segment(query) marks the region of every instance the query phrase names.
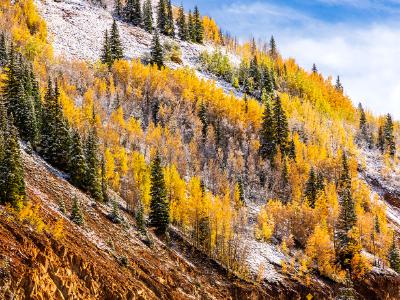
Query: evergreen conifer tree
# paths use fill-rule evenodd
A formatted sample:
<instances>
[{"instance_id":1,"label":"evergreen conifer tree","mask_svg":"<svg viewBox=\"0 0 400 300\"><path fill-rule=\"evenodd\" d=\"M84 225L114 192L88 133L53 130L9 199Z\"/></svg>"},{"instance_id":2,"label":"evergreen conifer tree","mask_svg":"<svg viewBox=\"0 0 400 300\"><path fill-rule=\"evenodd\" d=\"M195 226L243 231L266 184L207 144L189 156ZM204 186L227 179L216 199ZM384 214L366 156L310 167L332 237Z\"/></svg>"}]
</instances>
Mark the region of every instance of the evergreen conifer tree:
<instances>
[{"instance_id":1,"label":"evergreen conifer tree","mask_svg":"<svg viewBox=\"0 0 400 300\"><path fill-rule=\"evenodd\" d=\"M195 6L193 16L194 30L195 42L201 44L203 43L204 35L204 31L202 19L200 15L200 14L199 10L197 6Z\"/></svg>"},{"instance_id":2,"label":"evergreen conifer tree","mask_svg":"<svg viewBox=\"0 0 400 300\"><path fill-rule=\"evenodd\" d=\"M114 19L112 26L109 41L110 39L110 43L111 61L113 62L116 60L122 59L124 57L122 45L120 38L118 27L116 22Z\"/></svg>"},{"instance_id":3,"label":"evergreen conifer tree","mask_svg":"<svg viewBox=\"0 0 400 300\"><path fill-rule=\"evenodd\" d=\"M341 83L340 78L341 77L337 76L335 87L336 90L340 92L343 92L343 87Z\"/></svg>"},{"instance_id":4,"label":"evergreen conifer tree","mask_svg":"<svg viewBox=\"0 0 400 300\"><path fill-rule=\"evenodd\" d=\"M81 210L80 204L76 196L74 196L73 201L72 209L71 214L71 220L76 224L81 227L84 223L84 218L83 214Z\"/></svg>"},{"instance_id":5,"label":"evergreen conifer tree","mask_svg":"<svg viewBox=\"0 0 400 300\"><path fill-rule=\"evenodd\" d=\"M385 139L383 126L379 126L378 132L377 147L381 152L382 153L384 152L385 148Z\"/></svg>"},{"instance_id":6,"label":"evergreen conifer tree","mask_svg":"<svg viewBox=\"0 0 400 300\"><path fill-rule=\"evenodd\" d=\"M268 100L265 104L265 108L263 114L261 129L260 134L260 156L264 159L268 159L272 162L276 154L277 150L276 137L274 127L274 118L271 107Z\"/></svg>"},{"instance_id":7,"label":"evergreen conifer tree","mask_svg":"<svg viewBox=\"0 0 400 300\"><path fill-rule=\"evenodd\" d=\"M167 201L166 196L166 190L163 173L161 165L161 159L158 152L152 163L151 170L151 191L150 216L149 214L150 221L150 225L156 228L159 233L164 233L168 227L169 221L169 210Z\"/></svg>"},{"instance_id":8,"label":"evergreen conifer tree","mask_svg":"<svg viewBox=\"0 0 400 300\"><path fill-rule=\"evenodd\" d=\"M174 37L175 35L174 20L173 16L171 0L166 0L166 11L167 15L166 24L166 34L171 37Z\"/></svg>"},{"instance_id":9,"label":"evergreen conifer tree","mask_svg":"<svg viewBox=\"0 0 400 300\"><path fill-rule=\"evenodd\" d=\"M122 223L122 219L119 210L119 205L117 201L115 200L112 201L112 206L113 208L111 214L110 213L109 217L113 223L118 224Z\"/></svg>"},{"instance_id":10,"label":"evergreen conifer tree","mask_svg":"<svg viewBox=\"0 0 400 300\"><path fill-rule=\"evenodd\" d=\"M70 156L70 162L69 166L70 172L70 177L72 184L80 188L84 188L85 184L87 168L84 153L80 135L77 131L73 132L71 147Z\"/></svg>"},{"instance_id":11,"label":"evergreen conifer tree","mask_svg":"<svg viewBox=\"0 0 400 300\"><path fill-rule=\"evenodd\" d=\"M178 36L181 40L186 41L188 38L188 30L187 26L185 13L184 10L183 5L181 5L178 12L177 26L178 28Z\"/></svg>"},{"instance_id":12,"label":"evergreen conifer tree","mask_svg":"<svg viewBox=\"0 0 400 300\"><path fill-rule=\"evenodd\" d=\"M71 139L68 122L65 120L61 106L59 102L59 92L57 82L55 85L55 89L53 89L51 80L49 78L48 88L45 97L45 101L43 111L43 117L47 125L42 127L40 150L46 160L56 167L64 171L68 171L69 161L70 163L69 152L71 143Z\"/></svg>"},{"instance_id":13,"label":"evergreen conifer tree","mask_svg":"<svg viewBox=\"0 0 400 300\"><path fill-rule=\"evenodd\" d=\"M284 112L280 98L281 97L276 97L274 103L273 113L274 117L274 128L276 140L276 145L280 147L279 148L282 154L286 154L287 152L287 148L289 132L287 119L285 111Z\"/></svg>"},{"instance_id":14,"label":"evergreen conifer tree","mask_svg":"<svg viewBox=\"0 0 400 300\"><path fill-rule=\"evenodd\" d=\"M158 9L157 14L157 25L158 31L162 34L166 34L167 36L167 13L166 0L159 0L158 6L157 9Z\"/></svg>"},{"instance_id":15,"label":"evergreen conifer tree","mask_svg":"<svg viewBox=\"0 0 400 300\"><path fill-rule=\"evenodd\" d=\"M90 131L86 142L85 153L87 166L86 171L86 188L90 195L97 201L103 201L102 193L99 169L98 148L98 139L96 129L93 125L93 127Z\"/></svg>"},{"instance_id":16,"label":"evergreen conifer tree","mask_svg":"<svg viewBox=\"0 0 400 300\"><path fill-rule=\"evenodd\" d=\"M316 64L314 63L312 67L312 73L314 74L318 74L318 70Z\"/></svg>"},{"instance_id":17,"label":"evergreen conifer tree","mask_svg":"<svg viewBox=\"0 0 400 300\"><path fill-rule=\"evenodd\" d=\"M278 55L278 53L276 43L274 37L275 36L271 36L270 42L269 45L269 54L271 58L276 59Z\"/></svg>"},{"instance_id":18,"label":"evergreen conifer tree","mask_svg":"<svg viewBox=\"0 0 400 300\"><path fill-rule=\"evenodd\" d=\"M163 57L163 51L162 47L160 43L159 36L157 31L154 32L153 37L151 48L151 59L150 63L153 65L158 65L156 66L160 69L164 66Z\"/></svg>"},{"instance_id":19,"label":"evergreen conifer tree","mask_svg":"<svg viewBox=\"0 0 400 300\"><path fill-rule=\"evenodd\" d=\"M189 10L188 17L188 40L192 42L196 42L196 34L194 21L193 16L191 10Z\"/></svg>"},{"instance_id":20,"label":"evergreen conifer tree","mask_svg":"<svg viewBox=\"0 0 400 300\"><path fill-rule=\"evenodd\" d=\"M367 123L366 116L363 108L360 102L359 107L360 118L359 123L359 127L361 134L362 138L365 140L367 140L368 136Z\"/></svg>"},{"instance_id":21,"label":"evergreen conifer tree","mask_svg":"<svg viewBox=\"0 0 400 300\"><path fill-rule=\"evenodd\" d=\"M153 31L153 16L151 0L145 0L143 6L143 24L144 28L147 32L152 33Z\"/></svg>"},{"instance_id":22,"label":"evergreen conifer tree","mask_svg":"<svg viewBox=\"0 0 400 300\"><path fill-rule=\"evenodd\" d=\"M341 207L336 229L337 241L336 251L337 257L342 266L348 269L350 269L352 259L357 249L357 242L351 235L351 231L356 224L357 220L354 201L352 196L351 185L351 178L346 154L343 152L342 161L342 172L338 183L339 189L339 195Z\"/></svg>"},{"instance_id":23,"label":"evergreen conifer tree","mask_svg":"<svg viewBox=\"0 0 400 300\"><path fill-rule=\"evenodd\" d=\"M24 173L21 156L17 130L13 124L13 118L11 113L2 138L3 142L0 164L0 203L2 204L9 203L16 208L21 208L26 197L25 188Z\"/></svg>"},{"instance_id":24,"label":"evergreen conifer tree","mask_svg":"<svg viewBox=\"0 0 400 300\"><path fill-rule=\"evenodd\" d=\"M389 250L388 257L388 258L390 265L391 268L398 273L400 273L400 257L397 245L396 246L396 241L394 233L393 235L393 240Z\"/></svg>"},{"instance_id":25,"label":"evergreen conifer tree","mask_svg":"<svg viewBox=\"0 0 400 300\"><path fill-rule=\"evenodd\" d=\"M315 173L314 168L311 168L308 180L306 184L305 193L304 192L305 197L308 201L309 204L311 208L315 208L315 202L317 198L317 191L318 193L317 186L317 178Z\"/></svg>"},{"instance_id":26,"label":"evergreen conifer tree","mask_svg":"<svg viewBox=\"0 0 400 300\"><path fill-rule=\"evenodd\" d=\"M385 143L385 148L389 153L392 157L394 156L396 151L396 147L393 132L393 123L392 118L390 114L387 114L384 127L383 130L384 139Z\"/></svg>"}]
</instances>

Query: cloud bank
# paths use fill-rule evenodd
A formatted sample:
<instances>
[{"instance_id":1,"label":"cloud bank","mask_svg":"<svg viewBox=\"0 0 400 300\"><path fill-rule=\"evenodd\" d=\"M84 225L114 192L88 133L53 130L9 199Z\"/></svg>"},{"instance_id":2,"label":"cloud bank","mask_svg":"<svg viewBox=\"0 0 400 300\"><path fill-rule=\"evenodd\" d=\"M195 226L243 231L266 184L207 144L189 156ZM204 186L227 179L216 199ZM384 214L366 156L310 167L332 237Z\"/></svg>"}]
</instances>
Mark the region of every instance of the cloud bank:
<instances>
[{"instance_id":1,"label":"cloud bank","mask_svg":"<svg viewBox=\"0 0 400 300\"><path fill-rule=\"evenodd\" d=\"M257 38L269 39L272 33L277 40L279 48L284 57L294 57L301 66L309 70L314 62L323 76L340 76L346 92L352 99L355 104L359 102L372 111L378 114L391 113L396 119L400 120L400 31L400 24L393 22L389 19L384 22L371 23L351 22L330 23L292 7L279 4L260 2L235 2L224 5L219 10L212 13L222 27L243 38L247 38L251 35ZM334 0L317 0L329 5L361 6L365 9L387 9L391 5L400 3L400 0L384 1Z\"/></svg>"}]
</instances>

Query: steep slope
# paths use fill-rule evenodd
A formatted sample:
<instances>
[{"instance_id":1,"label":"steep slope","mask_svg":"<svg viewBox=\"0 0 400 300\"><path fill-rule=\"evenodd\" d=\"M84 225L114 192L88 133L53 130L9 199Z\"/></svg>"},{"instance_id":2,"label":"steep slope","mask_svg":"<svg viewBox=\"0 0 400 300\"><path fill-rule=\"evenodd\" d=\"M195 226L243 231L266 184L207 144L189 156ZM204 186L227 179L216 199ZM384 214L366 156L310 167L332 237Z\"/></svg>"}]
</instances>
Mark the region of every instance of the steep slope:
<instances>
[{"instance_id":1,"label":"steep slope","mask_svg":"<svg viewBox=\"0 0 400 300\"><path fill-rule=\"evenodd\" d=\"M132 217L121 210L124 221L122 225L114 225L107 216L113 209L109 206L96 203L60 177L61 173L52 168L35 155L31 156L23 153L28 196L34 208L26 209L18 214L1 207L0 220L0 255L1 259L0 298L5 299L170 299L244 299L265 298L268 294L256 285L225 276L223 269L198 255L192 263L184 257L185 253L181 254L167 246L151 234L151 243L146 245L136 229ZM72 203L75 196L79 199L85 218L85 225L80 228L69 220ZM62 214L59 209L60 201L65 201L66 215ZM182 240L180 249L185 251L185 244Z\"/></svg>"}]
</instances>

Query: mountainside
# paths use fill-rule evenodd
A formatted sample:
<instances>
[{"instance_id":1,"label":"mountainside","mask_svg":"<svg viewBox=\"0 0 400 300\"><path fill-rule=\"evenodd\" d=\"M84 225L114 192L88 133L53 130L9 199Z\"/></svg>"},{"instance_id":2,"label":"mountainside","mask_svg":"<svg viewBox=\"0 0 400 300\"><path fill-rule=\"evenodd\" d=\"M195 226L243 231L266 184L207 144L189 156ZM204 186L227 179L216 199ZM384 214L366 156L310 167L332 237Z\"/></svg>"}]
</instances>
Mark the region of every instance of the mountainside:
<instances>
[{"instance_id":1,"label":"mountainside","mask_svg":"<svg viewBox=\"0 0 400 300\"><path fill-rule=\"evenodd\" d=\"M400 232L400 125L389 116L376 116L360 107L356 108L345 94L339 78L335 86L314 69L310 72L299 67L294 60L281 58L273 37L268 45L259 45L252 41L241 44L218 29L212 19L185 12L165 1L166 24L173 19L175 37L160 27L158 1L122 3L123 8L152 4L153 31L144 28L144 20L137 26L125 14L117 15L115 5L120 2L75 0L58 1L24 0L17 3L1 0L0 79L0 171L4 179L0 180L0 298L17 299L302 299L400 299L400 259L397 239ZM192 17L194 37L182 39L179 24L182 17L189 22ZM20 154L15 143L19 136Z\"/></svg>"}]
</instances>

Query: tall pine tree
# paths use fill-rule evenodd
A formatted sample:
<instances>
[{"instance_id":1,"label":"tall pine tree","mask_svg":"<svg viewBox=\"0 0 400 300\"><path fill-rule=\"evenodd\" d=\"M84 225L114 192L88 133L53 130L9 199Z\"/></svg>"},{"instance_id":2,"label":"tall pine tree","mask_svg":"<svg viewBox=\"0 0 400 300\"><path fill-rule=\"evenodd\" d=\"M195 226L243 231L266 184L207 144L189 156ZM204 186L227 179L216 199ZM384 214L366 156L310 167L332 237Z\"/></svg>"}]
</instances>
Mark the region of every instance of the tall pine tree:
<instances>
[{"instance_id":1,"label":"tall pine tree","mask_svg":"<svg viewBox=\"0 0 400 300\"><path fill-rule=\"evenodd\" d=\"M195 6L193 16L194 30L195 42L201 44L203 43L204 35L204 31L202 19L200 15L200 14L199 10L197 6Z\"/></svg>"},{"instance_id":2,"label":"tall pine tree","mask_svg":"<svg viewBox=\"0 0 400 300\"><path fill-rule=\"evenodd\" d=\"M108 30L105 31L104 42L101 55L101 60L103 64L107 64L110 68L112 64L111 46L109 37L108 32Z\"/></svg>"},{"instance_id":3,"label":"tall pine tree","mask_svg":"<svg viewBox=\"0 0 400 300\"><path fill-rule=\"evenodd\" d=\"M178 12L177 24L178 30L178 36L181 40L186 41L188 38L188 30L187 26L185 13L184 10L183 5L181 5Z\"/></svg>"},{"instance_id":4,"label":"tall pine tree","mask_svg":"<svg viewBox=\"0 0 400 300\"><path fill-rule=\"evenodd\" d=\"M351 261L355 254L358 248L357 245L358 243L351 234L353 228L356 224L357 220L354 201L352 196L351 185L351 179L349 167L346 154L343 152L342 161L342 172L338 183L340 203L341 205L340 213L338 219L336 229L336 236L337 240L336 247L336 251L337 257L342 266L347 269L351 269Z\"/></svg>"},{"instance_id":5,"label":"tall pine tree","mask_svg":"<svg viewBox=\"0 0 400 300\"><path fill-rule=\"evenodd\" d=\"M116 60L122 59L124 57L122 44L120 40L119 30L116 22L114 19L112 26L109 41L110 39L111 62L112 61L113 62Z\"/></svg>"},{"instance_id":6,"label":"tall pine tree","mask_svg":"<svg viewBox=\"0 0 400 300\"><path fill-rule=\"evenodd\" d=\"M281 103L280 97L276 97L274 103L273 111L274 119L274 128L276 140L276 144L279 148L281 152L283 155L287 153L287 148L289 133L288 124L286 114L282 106L282 101Z\"/></svg>"},{"instance_id":7,"label":"tall pine tree","mask_svg":"<svg viewBox=\"0 0 400 300\"><path fill-rule=\"evenodd\" d=\"M396 151L396 147L393 132L393 123L392 118L390 114L387 114L383 130L384 139L385 143L384 141L385 148L392 157L394 156Z\"/></svg>"},{"instance_id":8,"label":"tall pine tree","mask_svg":"<svg viewBox=\"0 0 400 300\"><path fill-rule=\"evenodd\" d=\"M151 58L150 63L153 65L157 65L157 66L160 70L164 65L163 50L161 44L160 45L159 35L157 31L154 32L153 37L151 48Z\"/></svg>"},{"instance_id":9,"label":"tall pine tree","mask_svg":"<svg viewBox=\"0 0 400 300\"><path fill-rule=\"evenodd\" d=\"M260 156L264 159L268 159L272 162L276 154L277 150L276 137L274 127L275 129L273 114L269 101L266 101L262 119L262 122L260 134Z\"/></svg>"},{"instance_id":10,"label":"tall pine tree","mask_svg":"<svg viewBox=\"0 0 400 300\"><path fill-rule=\"evenodd\" d=\"M150 225L156 228L159 233L164 233L168 227L169 221L169 209L166 197L166 190L162 168L161 163L161 159L158 152L152 163L151 170L151 188L150 193L151 197L150 210Z\"/></svg>"},{"instance_id":11,"label":"tall pine tree","mask_svg":"<svg viewBox=\"0 0 400 300\"><path fill-rule=\"evenodd\" d=\"M143 6L143 27L147 32L152 33L153 31L153 14L151 0L145 0Z\"/></svg>"},{"instance_id":12,"label":"tall pine tree","mask_svg":"<svg viewBox=\"0 0 400 300\"><path fill-rule=\"evenodd\" d=\"M0 67L2 67L6 66L8 60L7 45L6 41L6 37L4 33L0 33Z\"/></svg>"},{"instance_id":13,"label":"tall pine tree","mask_svg":"<svg viewBox=\"0 0 400 300\"><path fill-rule=\"evenodd\" d=\"M0 203L2 204L9 203L16 208L22 207L24 200L26 196L25 189L24 173L21 156L17 130L13 124L13 118L11 114L7 123L9 123L5 127L2 136L3 143L2 147L2 153L0 157ZM3 117L4 120L4 113L2 113Z\"/></svg>"},{"instance_id":14,"label":"tall pine tree","mask_svg":"<svg viewBox=\"0 0 400 300\"><path fill-rule=\"evenodd\" d=\"M162 34L166 34L167 36L167 22L168 24L167 17L168 19L167 15L166 0L159 0L158 6L157 9L158 9L157 14L157 27L159 31Z\"/></svg>"},{"instance_id":15,"label":"tall pine tree","mask_svg":"<svg viewBox=\"0 0 400 300\"><path fill-rule=\"evenodd\" d=\"M70 177L72 184L80 188L85 188L85 180L87 169L85 157L82 143L80 135L78 131L74 130L73 134L72 139L70 154L70 162L69 166L70 172Z\"/></svg>"},{"instance_id":16,"label":"tall pine tree","mask_svg":"<svg viewBox=\"0 0 400 300\"><path fill-rule=\"evenodd\" d=\"M85 182L87 191L91 196L93 198L97 201L102 201L103 199L100 176L100 165L98 157L98 141L97 132L95 126L93 126L90 131L86 143L85 152L87 168L86 169L86 178Z\"/></svg>"}]
</instances>

